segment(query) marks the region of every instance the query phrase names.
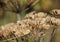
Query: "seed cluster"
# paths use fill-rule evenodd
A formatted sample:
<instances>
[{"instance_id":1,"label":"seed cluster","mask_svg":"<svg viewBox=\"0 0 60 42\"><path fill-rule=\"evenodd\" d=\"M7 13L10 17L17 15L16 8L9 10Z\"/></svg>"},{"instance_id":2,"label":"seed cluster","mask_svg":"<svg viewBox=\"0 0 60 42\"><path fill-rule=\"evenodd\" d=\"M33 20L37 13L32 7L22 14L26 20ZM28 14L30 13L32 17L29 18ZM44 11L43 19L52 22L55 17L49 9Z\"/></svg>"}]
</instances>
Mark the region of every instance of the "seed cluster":
<instances>
[{"instance_id":1,"label":"seed cluster","mask_svg":"<svg viewBox=\"0 0 60 42\"><path fill-rule=\"evenodd\" d=\"M32 34L32 37L37 38L35 37L40 37L45 35L45 31L49 29L50 28L52 28L53 24L55 26L59 26L60 24L60 19L58 18L52 17L46 13L40 12L38 13L34 11L32 12L31 12L25 16L24 20L18 21L16 22L18 23L11 23L1 26L0 27L0 41L2 39L6 39L14 37L20 37L26 35L30 33Z\"/></svg>"}]
</instances>

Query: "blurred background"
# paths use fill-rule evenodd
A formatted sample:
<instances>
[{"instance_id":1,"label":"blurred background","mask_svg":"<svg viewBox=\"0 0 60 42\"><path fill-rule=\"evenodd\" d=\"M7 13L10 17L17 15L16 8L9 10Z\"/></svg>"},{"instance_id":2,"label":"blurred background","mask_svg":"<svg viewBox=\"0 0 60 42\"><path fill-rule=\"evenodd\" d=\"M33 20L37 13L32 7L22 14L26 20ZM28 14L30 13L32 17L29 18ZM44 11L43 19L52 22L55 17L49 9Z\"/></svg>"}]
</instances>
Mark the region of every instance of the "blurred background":
<instances>
[{"instance_id":1,"label":"blurred background","mask_svg":"<svg viewBox=\"0 0 60 42\"><path fill-rule=\"evenodd\" d=\"M6 24L13 22L16 22L17 20L17 15L18 13L21 17L22 20L26 14L32 11L37 11L38 12L42 11L43 12L47 12L53 9L60 9L60 0L1 0L0 3L0 26ZM60 42L60 29L57 29L57 32L54 38L55 38L54 41L55 42Z\"/></svg>"}]
</instances>

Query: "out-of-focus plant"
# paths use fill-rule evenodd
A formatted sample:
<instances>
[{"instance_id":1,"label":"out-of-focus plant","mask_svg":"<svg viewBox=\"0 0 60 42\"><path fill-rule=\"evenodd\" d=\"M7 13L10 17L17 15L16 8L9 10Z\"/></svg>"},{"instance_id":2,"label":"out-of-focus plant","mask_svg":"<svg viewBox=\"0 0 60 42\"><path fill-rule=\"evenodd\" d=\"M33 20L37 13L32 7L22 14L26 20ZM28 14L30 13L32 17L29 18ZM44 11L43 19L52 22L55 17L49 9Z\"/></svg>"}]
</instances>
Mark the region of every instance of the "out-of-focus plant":
<instances>
[{"instance_id":1,"label":"out-of-focus plant","mask_svg":"<svg viewBox=\"0 0 60 42\"><path fill-rule=\"evenodd\" d=\"M5 7L7 0L0 0L0 16L4 17L5 13L4 7Z\"/></svg>"},{"instance_id":2,"label":"out-of-focus plant","mask_svg":"<svg viewBox=\"0 0 60 42\"><path fill-rule=\"evenodd\" d=\"M40 11L48 11L51 7L52 1L50 0L40 0L38 4L34 7L35 10Z\"/></svg>"},{"instance_id":3,"label":"out-of-focus plant","mask_svg":"<svg viewBox=\"0 0 60 42\"><path fill-rule=\"evenodd\" d=\"M18 20L22 17L19 17L19 14L22 14L20 13L28 10L32 8L30 7L33 7L39 0L30 0L31 1L27 0L12 0L14 1L10 0L9 0L6 5L6 8L4 8L8 11L14 12L17 13ZM34 1L38 1L36 2ZM29 3L28 4L28 2L29 2Z\"/></svg>"}]
</instances>

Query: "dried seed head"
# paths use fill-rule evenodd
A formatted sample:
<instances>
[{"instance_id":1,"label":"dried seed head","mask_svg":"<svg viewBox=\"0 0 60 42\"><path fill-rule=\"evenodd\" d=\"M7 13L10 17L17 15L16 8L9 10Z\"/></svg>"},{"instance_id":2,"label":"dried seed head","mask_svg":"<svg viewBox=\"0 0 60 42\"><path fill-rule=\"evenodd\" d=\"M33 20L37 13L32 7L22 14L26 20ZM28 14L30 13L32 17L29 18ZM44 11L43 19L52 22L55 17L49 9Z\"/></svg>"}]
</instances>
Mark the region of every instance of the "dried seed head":
<instances>
[{"instance_id":1,"label":"dried seed head","mask_svg":"<svg viewBox=\"0 0 60 42\"><path fill-rule=\"evenodd\" d=\"M37 14L39 18L42 18L47 16L47 13L40 12Z\"/></svg>"},{"instance_id":2,"label":"dried seed head","mask_svg":"<svg viewBox=\"0 0 60 42\"><path fill-rule=\"evenodd\" d=\"M60 15L60 9L55 9L49 12L52 14L55 15Z\"/></svg>"},{"instance_id":3,"label":"dried seed head","mask_svg":"<svg viewBox=\"0 0 60 42\"><path fill-rule=\"evenodd\" d=\"M43 24L43 28L48 30L50 27L50 25L48 24Z\"/></svg>"}]
</instances>

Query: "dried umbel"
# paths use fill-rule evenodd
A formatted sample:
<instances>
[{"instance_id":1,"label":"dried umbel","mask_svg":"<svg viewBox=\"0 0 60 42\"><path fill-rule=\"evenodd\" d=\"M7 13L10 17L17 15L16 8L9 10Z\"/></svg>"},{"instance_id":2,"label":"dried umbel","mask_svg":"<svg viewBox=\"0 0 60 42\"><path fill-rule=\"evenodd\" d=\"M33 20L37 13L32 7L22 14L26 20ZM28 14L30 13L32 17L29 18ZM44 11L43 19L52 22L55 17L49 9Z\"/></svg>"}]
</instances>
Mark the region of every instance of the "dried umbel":
<instances>
[{"instance_id":1,"label":"dried umbel","mask_svg":"<svg viewBox=\"0 0 60 42\"><path fill-rule=\"evenodd\" d=\"M38 37L38 38L41 37L41 33L42 31L44 36L45 34L45 29L46 31L50 28L55 28L51 26L59 26L60 24L60 19L55 17L52 17L46 13L41 12L37 13L35 13L35 14L31 12L32 13L28 13L30 14L26 15L25 19L28 20L29 20L28 23L28 25L31 25L32 29L31 27L32 33L32 37L33 35L34 39ZM40 35L40 36L39 37L39 35Z\"/></svg>"},{"instance_id":2,"label":"dried umbel","mask_svg":"<svg viewBox=\"0 0 60 42\"><path fill-rule=\"evenodd\" d=\"M36 11L32 12L26 15L24 20L18 21L16 22L18 23L11 23L1 26L0 27L0 38L8 38L6 39L14 37L20 37L26 35L30 33L31 35L31 37L32 35L34 39L37 38L38 38L45 35L45 31L47 31L50 27L51 29L53 25L56 26L58 25L59 27L60 23L60 19L53 17L50 16L46 13L41 12L37 13L35 12Z\"/></svg>"},{"instance_id":3,"label":"dried umbel","mask_svg":"<svg viewBox=\"0 0 60 42\"><path fill-rule=\"evenodd\" d=\"M28 34L31 31L26 27L26 25L24 25L25 27L22 26L19 26L18 24L15 23L11 23L0 27L0 33L1 34L0 37L2 38L3 35L3 38L19 37ZM2 34L1 33L2 33Z\"/></svg>"},{"instance_id":4,"label":"dried umbel","mask_svg":"<svg viewBox=\"0 0 60 42\"><path fill-rule=\"evenodd\" d=\"M31 22L29 23L36 26L39 25L39 26L46 23L50 21L50 16L47 16L47 13L40 12L38 13L34 13L32 12L28 14L25 16L25 19L30 19Z\"/></svg>"},{"instance_id":5,"label":"dried umbel","mask_svg":"<svg viewBox=\"0 0 60 42\"><path fill-rule=\"evenodd\" d=\"M51 19L52 23L59 26L60 24L60 19L58 17L57 19L53 17L51 17Z\"/></svg>"},{"instance_id":6,"label":"dried umbel","mask_svg":"<svg viewBox=\"0 0 60 42\"><path fill-rule=\"evenodd\" d=\"M30 13L25 16L25 19L29 18L30 19L42 18L47 16L47 13L45 13L41 12L37 13L34 11Z\"/></svg>"}]
</instances>

